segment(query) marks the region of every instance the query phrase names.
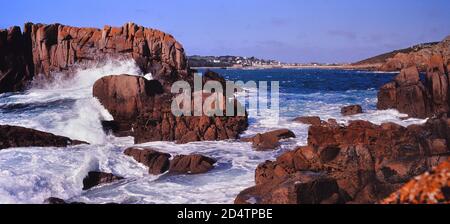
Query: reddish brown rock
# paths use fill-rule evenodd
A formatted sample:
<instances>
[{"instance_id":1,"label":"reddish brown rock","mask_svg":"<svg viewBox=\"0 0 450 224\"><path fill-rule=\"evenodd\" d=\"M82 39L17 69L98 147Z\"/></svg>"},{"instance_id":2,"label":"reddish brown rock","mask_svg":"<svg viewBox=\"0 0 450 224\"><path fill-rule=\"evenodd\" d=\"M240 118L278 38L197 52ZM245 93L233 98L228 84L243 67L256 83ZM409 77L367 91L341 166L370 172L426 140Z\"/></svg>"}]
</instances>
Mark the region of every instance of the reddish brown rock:
<instances>
[{"instance_id":1,"label":"reddish brown rock","mask_svg":"<svg viewBox=\"0 0 450 224\"><path fill-rule=\"evenodd\" d=\"M0 30L0 93L18 91L23 90L28 83L32 80L34 73L34 69L31 52L31 39L29 35L22 34L20 28L16 26L6 30Z\"/></svg>"},{"instance_id":2,"label":"reddish brown rock","mask_svg":"<svg viewBox=\"0 0 450 224\"><path fill-rule=\"evenodd\" d=\"M300 201L291 200L299 195L314 195L315 190L308 188L295 188L296 184L303 179L297 179L299 174L307 172L321 174L321 178L328 179L327 183L335 182L338 189L324 194L321 199L307 200L307 203L374 203L383 199L413 178L429 170L450 155L449 139L450 129L450 120L445 117L432 119L423 125L413 125L406 128L392 123L377 125L364 121L351 121L348 126L338 126L330 124L325 124L318 126L311 126L309 130L308 146L299 148L293 151L287 152L278 157L276 161L268 161L258 166L255 175L256 186L241 193L236 201L242 203L251 198L257 199L257 203L304 203ZM279 195L278 199L272 195Z\"/></svg>"},{"instance_id":3,"label":"reddish brown rock","mask_svg":"<svg viewBox=\"0 0 450 224\"><path fill-rule=\"evenodd\" d=\"M117 181L124 179L123 177L119 177L109 173L99 172L89 172L87 176L83 179L83 190L88 190L94 187L99 185L111 183Z\"/></svg>"},{"instance_id":4,"label":"reddish brown rock","mask_svg":"<svg viewBox=\"0 0 450 224\"><path fill-rule=\"evenodd\" d=\"M430 172L426 172L426 173L415 178L409 182L399 190L380 202L382 204L450 204L450 161L446 161L441 164L435 168Z\"/></svg>"},{"instance_id":5,"label":"reddish brown rock","mask_svg":"<svg viewBox=\"0 0 450 224\"><path fill-rule=\"evenodd\" d=\"M176 174L200 174L205 173L213 169L214 165L217 161L215 159L208 157L200 155L177 155L170 163L169 173Z\"/></svg>"},{"instance_id":6,"label":"reddish brown rock","mask_svg":"<svg viewBox=\"0 0 450 224\"><path fill-rule=\"evenodd\" d=\"M279 141L285 139L292 138L296 138L295 134L291 131L287 129L279 129L281 130L277 130L261 134L257 134L256 136L250 138L242 139L243 140L241 141L252 142L252 146L258 151L263 151L272 150L276 149L280 145Z\"/></svg>"},{"instance_id":7,"label":"reddish brown rock","mask_svg":"<svg viewBox=\"0 0 450 224\"><path fill-rule=\"evenodd\" d=\"M442 41L438 42L421 44L405 49L403 49L380 55L354 64L359 67L368 68L373 68L379 71L399 71L406 68L414 66L418 68L422 72L426 72L428 68L428 64L433 55L440 55L444 60L447 64L450 59L450 35Z\"/></svg>"},{"instance_id":8,"label":"reddish brown rock","mask_svg":"<svg viewBox=\"0 0 450 224\"><path fill-rule=\"evenodd\" d=\"M178 117L174 116L171 110L172 101L175 97L164 90L161 84L155 80L149 81L142 77L126 75L103 77L94 84L93 93L112 115L116 124L120 136L125 135L130 135L135 137L135 142L140 143L152 141L176 141L182 144L195 141L206 141L233 139L237 139L242 132L248 127L248 120L247 116L224 117L194 116L184 116Z\"/></svg>"},{"instance_id":9,"label":"reddish brown rock","mask_svg":"<svg viewBox=\"0 0 450 224\"><path fill-rule=\"evenodd\" d=\"M164 173L169 170L170 165L170 161L169 160L171 156L170 154L162 153L159 152L151 148L127 148L124 153L125 155L133 157L137 162L141 163L146 166L149 167L149 173L154 175L158 175Z\"/></svg>"},{"instance_id":10,"label":"reddish brown rock","mask_svg":"<svg viewBox=\"0 0 450 224\"><path fill-rule=\"evenodd\" d=\"M319 118L321 117L315 116L310 117L306 116L308 117L299 117L294 119L293 121L296 122L305 124L310 125L321 125L322 123L321 119Z\"/></svg>"},{"instance_id":11,"label":"reddish brown rock","mask_svg":"<svg viewBox=\"0 0 450 224\"><path fill-rule=\"evenodd\" d=\"M450 108L449 103L450 101L448 93L449 89L449 75L445 68L446 63L443 57L439 54L434 54L429 57L429 61L427 61L427 73L424 82L420 81L419 72L415 66L404 69L401 72L395 79L395 80L383 86L378 95L378 109L387 109L394 108L401 112L413 117L425 118L449 112Z\"/></svg>"},{"instance_id":12,"label":"reddish brown rock","mask_svg":"<svg viewBox=\"0 0 450 224\"><path fill-rule=\"evenodd\" d=\"M88 144L88 143L76 140L73 140L69 138L35 130L21 127L5 125L0 125L0 150L8 148L25 147L65 147L73 145Z\"/></svg>"},{"instance_id":13,"label":"reddish brown rock","mask_svg":"<svg viewBox=\"0 0 450 224\"><path fill-rule=\"evenodd\" d=\"M258 185L243 191L239 194L235 200L235 204L335 204L340 203L342 199L340 198L338 185L334 179L327 177L320 173L306 172L299 172L289 178L275 179L265 184Z\"/></svg>"},{"instance_id":14,"label":"reddish brown rock","mask_svg":"<svg viewBox=\"0 0 450 224\"><path fill-rule=\"evenodd\" d=\"M427 90L419 78L419 73L416 67L411 67L401 71L400 75L397 76L394 81L383 86L378 93L378 100L377 109L383 110L393 108L397 109L399 112L407 114L413 117L425 118L431 113L431 109L429 103Z\"/></svg>"},{"instance_id":15,"label":"reddish brown rock","mask_svg":"<svg viewBox=\"0 0 450 224\"><path fill-rule=\"evenodd\" d=\"M361 106L359 105L352 105L344 107L341 110L341 114L345 116L349 116L363 113L363 110Z\"/></svg>"},{"instance_id":16,"label":"reddish brown rock","mask_svg":"<svg viewBox=\"0 0 450 224\"><path fill-rule=\"evenodd\" d=\"M189 80L187 64L183 47L170 35L157 30L142 27L132 23L127 24L121 27L114 27L106 26L102 29L88 28L80 28L56 24L47 25L27 23L22 34L19 27L14 27L9 30L0 30L0 93L10 91L22 90L33 77L39 74L44 74L46 78L51 79L58 74L69 74L74 68L74 64L78 67L111 59L134 59L144 74L151 73L153 77L167 87L176 80Z\"/></svg>"}]
</instances>

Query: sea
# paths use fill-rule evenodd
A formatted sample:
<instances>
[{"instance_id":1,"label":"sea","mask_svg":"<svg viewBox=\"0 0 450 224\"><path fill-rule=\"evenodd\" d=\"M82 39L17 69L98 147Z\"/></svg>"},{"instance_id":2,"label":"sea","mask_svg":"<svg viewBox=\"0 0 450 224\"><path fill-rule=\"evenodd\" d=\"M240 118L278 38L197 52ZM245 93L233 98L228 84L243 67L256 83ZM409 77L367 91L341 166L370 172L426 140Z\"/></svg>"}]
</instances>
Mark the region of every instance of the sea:
<instances>
[{"instance_id":1,"label":"sea","mask_svg":"<svg viewBox=\"0 0 450 224\"><path fill-rule=\"evenodd\" d=\"M58 197L70 202L136 204L231 204L241 191L254 185L255 168L262 162L274 159L282 153L306 144L309 125L292 122L294 118L301 116L319 116L324 120L332 118L344 125L351 120L365 120L378 124L386 122L394 122L404 126L426 122L425 120L411 119L395 110L376 110L377 91L384 84L392 80L396 73L389 73L349 70L325 69L255 69L251 70L235 69L218 69L214 70L230 81L263 81L279 83L279 116L253 116L249 118L250 125L243 137L278 129L285 128L292 130L298 137L282 141L278 150L267 152L258 152L252 149L251 144L234 140L209 142L198 142L181 145L170 142L154 142L137 145L148 146L173 155L197 153L216 158L218 162L213 170L207 173L198 175L150 175L146 167L123 154L125 149L134 145L132 137L120 138L104 133L101 124L101 120L112 120L112 116L92 95L92 88L95 81L106 75L123 74L142 75L134 61L124 60L96 64L88 68L78 69L70 79L57 79L50 82L35 81L26 92L0 94L0 124L23 126L88 142L92 144L58 148L47 147L11 148L0 151L0 203L25 204L41 204L48 197ZM114 174L125 178L125 180L83 191L83 180L89 171L100 171ZM345 117L340 114L341 107L358 103L365 109L363 114Z\"/></svg>"}]
</instances>

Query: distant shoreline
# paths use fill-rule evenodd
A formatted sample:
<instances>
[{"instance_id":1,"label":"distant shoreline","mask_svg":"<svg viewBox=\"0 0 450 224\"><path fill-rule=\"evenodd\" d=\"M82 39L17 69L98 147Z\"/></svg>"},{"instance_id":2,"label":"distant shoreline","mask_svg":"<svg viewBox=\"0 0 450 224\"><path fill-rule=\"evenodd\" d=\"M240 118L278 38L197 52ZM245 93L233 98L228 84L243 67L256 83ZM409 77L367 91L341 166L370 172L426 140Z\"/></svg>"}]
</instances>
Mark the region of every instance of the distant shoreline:
<instances>
[{"instance_id":1,"label":"distant shoreline","mask_svg":"<svg viewBox=\"0 0 450 224\"><path fill-rule=\"evenodd\" d=\"M380 71L377 66L367 65L310 65L292 66L285 65L281 66L259 66L237 67L190 67L193 69L209 69L240 70L256 70L277 69L332 69L353 70Z\"/></svg>"}]
</instances>

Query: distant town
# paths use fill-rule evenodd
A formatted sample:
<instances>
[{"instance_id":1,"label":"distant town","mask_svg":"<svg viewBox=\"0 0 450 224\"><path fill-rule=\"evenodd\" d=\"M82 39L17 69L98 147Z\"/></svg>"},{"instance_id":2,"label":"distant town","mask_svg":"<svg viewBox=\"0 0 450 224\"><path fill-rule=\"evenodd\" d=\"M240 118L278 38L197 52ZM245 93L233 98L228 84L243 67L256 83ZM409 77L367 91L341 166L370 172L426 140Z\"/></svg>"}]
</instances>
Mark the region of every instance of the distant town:
<instances>
[{"instance_id":1,"label":"distant town","mask_svg":"<svg viewBox=\"0 0 450 224\"><path fill-rule=\"evenodd\" d=\"M188 62L190 67L199 68L205 67L216 68L278 68L301 67L311 67L334 66L342 66L342 64L336 64L314 63L316 62L308 63L286 63L275 60L260 59L255 57L229 56L203 56L195 55L193 56L188 56Z\"/></svg>"}]
</instances>

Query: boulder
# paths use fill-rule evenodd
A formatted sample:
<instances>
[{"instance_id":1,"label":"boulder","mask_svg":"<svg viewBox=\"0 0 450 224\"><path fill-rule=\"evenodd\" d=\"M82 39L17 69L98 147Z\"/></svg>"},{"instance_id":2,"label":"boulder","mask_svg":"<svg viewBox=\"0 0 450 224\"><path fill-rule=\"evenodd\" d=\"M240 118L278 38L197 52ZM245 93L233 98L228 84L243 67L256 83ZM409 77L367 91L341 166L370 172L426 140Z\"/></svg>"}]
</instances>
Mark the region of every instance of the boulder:
<instances>
[{"instance_id":1,"label":"boulder","mask_svg":"<svg viewBox=\"0 0 450 224\"><path fill-rule=\"evenodd\" d=\"M172 102L175 96L165 90L160 82L156 80L149 81L143 77L126 75L104 77L94 83L93 94L112 115L115 123L115 133L120 136L129 135L135 137L135 143L142 143L152 141L176 141L181 144L197 141L208 141L232 139L237 139L242 132L248 128L248 117L246 116L193 116L175 116L171 110Z\"/></svg>"},{"instance_id":2,"label":"boulder","mask_svg":"<svg viewBox=\"0 0 450 224\"><path fill-rule=\"evenodd\" d=\"M267 183L250 188L240 193L235 200L235 204L338 204L341 200L339 190L336 180L325 176L321 173L307 172L299 172L289 178L279 179L275 179Z\"/></svg>"},{"instance_id":3,"label":"boulder","mask_svg":"<svg viewBox=\"0 0 450 224\"><path fill-rule=\"evenodd\" d=\"M376 125L366 121L352 121L346 126L339 126L327 123L317 126L311 126L309 130L308 145L282 154L274 161L267 161L259 165L255 173L256 186L243 191L236 200L237 203L243 203L253 198L259 203L375 203L385 198L413 178L429 170L450 155L449 139L450 122L448 118L444 116L443 117L431 119L424 125L414 125L405 127L392 123ZM297 183L308 178L298 178L306 173L319 175L320 179L325 181L332 191L317 195L317 189L305 187L298 188ZM313 195L317 198L303 201L295 195ZM332 183L336 183L337 189L333 187Z\"/></svg>"},{"instance_id":4,"label":"boulder","mask_svg":"<svg viewBox=\"0 0 450 224\"><path fill-rule=\"evenodd\" d=\"M94 187L99 185L111 183L117 181L124 179L123 177L119 177L109 173L99 172L89 172L87 176L83 179L83 190L88 190Z\"/></svg>"},{"instance_id":5,"label":"boulder","mask_svg":"<svg viewBox=\"0 0 450 224\"><path fill-rule=\"evenodd\" d=\"M170 163L169 173L176 174L200 174L205 173L213 169L214 165L217 161L215 159L201 155L177 155Z\"/></svg>"},{"instance_id":6,"label":"boulder","mask_svg":"<svg viewBox=\"0 0 450 224\"><path fill-rule=\"evenodd\" d=\"M363 110L361 106L359 105L352 105L344 107L341 110L341 114L344 116L349 116L363 113Z\"/></svg>"},{"instance_id":7,"label":"boulder","mask_svg":"<svg viewBox=\"0 0 450 224\"><path fill-rule=\"evenodd\" d=\"M380 202L382 204L450 204L450 161L446 161L436 167L431 171L416 177L405 185L399 190Z\"/></svg>"},{"instance_id":8,"label":"boulder","mask_svg":"<svg viewBox=\"0 0 450 224\"><path fill-rule=\"evenodd\" d=\"M256 136L249 138L244 138L240 140L247 142L252 142L252 146L258 151L265 151L272 150L276 149L280 145L279 141L284 139L295 138L296 136L293 132L287 129L282 129L273 131L261 134L257 134Z\"/></svg>"},{"instance_id":9,"label":"boulder","mask_svg":"<svg viewBox=\"0 0 450 224\"><path fill-rule=\"evenodd\" d=\"M23 147L64 147L83 144L89 144L83 141L73 140L69 138L31 129L21 127L5 125L0 125L0 149Z\"/></svg>"},{"instance_id":10,"label":"boulder","mask_svg":"<svg viewBox=\"0 0 450 224\"><path fill-rule=\"evenodd\" d=\"M414 66L403 69L399 75L392 82L388 83L382 87L378 95L378 109L389 109L393 108L412 117L425 118L449 112L450 108L449 103L450 101L448 93L449 89L449 75L445 68L445 62L442 56L438 54L435 54L430 56L427 62L427 72L423 83L420 79L418 69Z\"/></svg>"},{"instance_id":11,"label":"boulder","mask_svg":"<svg viewBox=\"0 0 450 224\"><path fill-rule=\"evenodd\" d=\"M294 119L293 121L296 122L305 124L310 125L321 125L322 123L320 117L316 116L306 116L304 117L299 117Z\"/></svg>"},{"instance_id":12,"label":"boulder","mask_svg":"<svg viewBox=\"0 0 450 224\"><path fill-rule=\"evenodd\" d=\"M162 153L155 150L151 148L141 148L133 147L125 150L124 154L132 157L138 162L148 167L149 167L149 173L155 175L159 175L169 170L170 165L170 161L171 155L166 153Z\"/></svg>"}]
</instances>

